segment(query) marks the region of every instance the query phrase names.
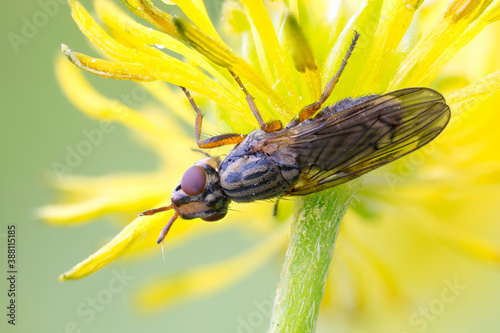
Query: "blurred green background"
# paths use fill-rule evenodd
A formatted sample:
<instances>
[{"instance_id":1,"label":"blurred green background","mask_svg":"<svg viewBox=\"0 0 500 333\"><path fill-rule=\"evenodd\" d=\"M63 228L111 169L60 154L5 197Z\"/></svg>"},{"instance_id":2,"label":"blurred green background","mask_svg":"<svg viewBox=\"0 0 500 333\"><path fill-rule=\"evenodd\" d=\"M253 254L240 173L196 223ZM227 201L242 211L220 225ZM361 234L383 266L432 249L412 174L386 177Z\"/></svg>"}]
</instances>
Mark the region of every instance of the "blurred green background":
<instances>
[{"instance_id":1,"label":"blurred green background","mask_svg":"<svg viewBox=\"0 0 500 333\"><path fill-rule=\"evenodd\" d=\"M2 148L0 207L0 259L2 271L0 286L1 332L76 332L161 331L178 332L235 332L241 320L256 311L254 302L271 302L278 279L281 260L277 259L246 279L240 284L225 290L214 297L183 304L172 310L149 317L142 317L136 314L131 303L133 294L150 278L166 272L175 272L190 266L214 261L227 256L228 251L241 251L256 241L235 230L198 240L195 245L169 251L167 263L162 262L160 248L155 256L139 263L116 263L83 280L60 282L57 277L90 254L120 231L123 226L99 221L74 227L60 228L46 226L35 218L35 208L57 201L54 193L43 184L43 180L51 171L53 161L64 163L67 145L73 147L84 138L83 131L95 129L98 123L86 117L67 101L56 82L53 63L62 43L85 53L94 54L72 19L67 2L43 0L35 1L6 2L7 7L1 14L1 45L2 115L0 135ZM135 141L123 127L118 127L73 170L74 174L99 175L129 171L155 170L158 161L155 156ZM6 241L7 225L17 225L17 316L16 327L6 324L7 281L4 277L6 260ZM88 302L100 293L105 296L117 272L121 276L123 267L132 279L106 304L94 311ZM134 84L88 76L92 83L108 96L119 96L123 92L129 92ZM258 310L256 319L262 319L253 332L266 332L269 313L263 317ZM14 47L8 33L30 36ZM220 0L207 3L208 10L213 14L220 10ZM40 4L53 4L52 17L39 13L46 12ZM35 30L26 30L26 21L39 23ZM92 1L81 2L92 11Z\"/></svg>"},{"instance_id":2,"label":"blurred green background","mask_svg":"<svg viewBox=\"0 0 500 333\"><path fill-rule=\"evenodd\" d=\"M67 101L61 92L54 75L54 61L62 42L83 53L94 54L72 19L65 1L44 0L34 1L6 2L7 8L2 11L1 24L2 47L1 58L2 101L4 106L2 110L1 131L2 158L0 177L0 264L2 276L0 284L1 332L126 332L149 331L188 332L266 332L270 313L267 307L272 301L283 258L276 258L241 282L211 297L180 304L176 308L150 316L138 316L132 301L132 295L151 277L226 258L228 251L236 253L249 247L256 242L255 238L233 229L197 240L193 244L168 251L168 260L163 264L160 250L153 256L138 262L118 261L84 280L61 282L56 277L90 254L120 231L122 226L105 219L74 227L60 228L46 226L35 218L35 208L57 201L53 193L44 183L46 176L51 174L51 163L64 161L68 146L73 147L84 138L83 131L96 128L97 122L88 118ZM123 127L119 126L83 160L73 173L87 175L100 175L131 171L144 171L156 169L158 158L139 144ZM444 332L457 317L469 324L459 332L469 332L476 328L481 332L498 332L498 300L500 296L497 271L478 263L476 268L484 277L485 284L473 286L459 302L443 315L443 321L434 323L434 329L442 327ZM7 324L6 314L8 284L5 276L7 224L17 226L17 315L15 328ZM101 91L112 97L128 91L135 85L129 82L106 80L88 75L89 80ZM111 295L107 304L99 304L93 311L90 302L100 295ZM211 15L217 15L221 1L205 1ZM30 36L16 45L11 44L12 34ZM52 16L39 14L45 12L43 4L52 4ZM131 278L116 284L116 274ZM91 1L83 0L83 4L92 12ZM26 26L35 21L39 23L33 30ZM119 287L120 291L109 293L113 288Z\"/></svg>"}]
</instances>

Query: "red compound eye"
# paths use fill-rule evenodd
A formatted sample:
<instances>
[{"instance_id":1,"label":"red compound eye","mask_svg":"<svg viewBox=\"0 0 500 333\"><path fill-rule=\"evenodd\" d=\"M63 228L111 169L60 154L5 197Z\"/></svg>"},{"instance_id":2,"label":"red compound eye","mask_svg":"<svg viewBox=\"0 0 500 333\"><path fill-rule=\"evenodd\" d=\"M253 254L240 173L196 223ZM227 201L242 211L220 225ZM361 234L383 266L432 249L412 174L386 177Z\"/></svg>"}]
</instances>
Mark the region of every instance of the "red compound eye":
<instances>
[{"instance_id":1,"label":"red compound eye","mask_svg":"<svg viewBox=\"0 0 500 333\"><path fill-rule=\"evenodd\" d=\"M195 165L187 169L181 179L181 189L187 194L191 196L195 196L201 194L205 190L207 178L205 172L201 166Z\"/></svg>"},{"instance_id":2,"label":"red compound eye","mask_svg":"<svg viewBox=\"0 0 500 333\"><path fill-rule=\"evenodd\" d=\"M205 221L210 222L217 221L225 217L227 213L227 211L222 212L216 213L210 216L203 218L201 218Z\"/></svg>"}]
</instances>

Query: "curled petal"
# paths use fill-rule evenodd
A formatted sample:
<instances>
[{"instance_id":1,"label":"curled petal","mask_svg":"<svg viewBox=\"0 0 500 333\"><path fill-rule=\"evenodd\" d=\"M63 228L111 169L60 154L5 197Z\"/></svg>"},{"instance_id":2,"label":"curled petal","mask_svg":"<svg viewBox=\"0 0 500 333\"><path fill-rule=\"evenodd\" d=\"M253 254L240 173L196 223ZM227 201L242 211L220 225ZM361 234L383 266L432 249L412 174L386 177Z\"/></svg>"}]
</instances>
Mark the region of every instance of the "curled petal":
<instances>
[{"instance_id":1,"label":"curled petal","mask_svg":"<svg viewBox=\"0 0 500 333\"><path fill-rule=\"evenodd\" d=\"M111 78L124 80L143 81L143 82L152 81L156 79L148 70L146 66L140 64L136 64L119 62L113 62L91 57L71 50L64 44L62 44L61 49L66 58L72 62L76 66L92 74L101 76L107 78Z\"/></svg>"},{"instance_id":2,"label":"curled petal","mask_svg":"<svg viewBox=\"0 0 500 333\"><path fill-rule=\"evenodd\" d=\"M62 57L58 57L56 65L56 74L63 90L68 99L88 115L93 118L105 121L115 121L134 129L148 136L157 136L164 138L178 132L174 121L166 121L161 124L158 120L136 111L121 102L117 100L107 98L98 92L92 87L78 68L74 66ZM87 57L79 54L76 55L67 49L66 52L77 61ZM148 83L152 90L159 89L157 82ZM100 62L91 60L86 62L96 66ZM104 63L113 67L115 63L111 62ZM110 72L108 67L104 66L102 70ZM83 65L78 65L81 69ZM107 126L105 123L101 126Z\"/></svg>"},{"instance_id":3,"label":"curled petal","mask_svg":"<svg viewBox=\"0 0 500 333\"><path fill-rule=\"evenodd\" d=\"M115 77L121 79L126 79L127 71L126 73L127 66L131 63L130 67L136 71L143 71L143 75L131 78L140 81L145 81L160 80L169 82L203 94L215 102L228 110L237 110L241 108L240 102L214 81L199 70L194 67L167 55L162 53L162 57L157 57L149 53L123 45L112 38L99 26L82 5L77 2L72 2L72 13L74 18L82 32L101 49L112 57L122 61L110 66L115 66L117 70L109 74L105 77ZM84 69L93 69L90 63ZM100 72L94 72L94 74L100 75ZM125 76L120 72L125 70ZM109 76L111 74L115 76Z\"/></svg>"},{"instance_id":4,"label":"curled petal","mask_svg":"<svg viewBox=\"0 0 500 333\"><path fill-rule=\"evenodd\" d=\"M237 94L238 90L232 82L231 83L207 61L200 54L170 35L157 31L133 21L130 17L123 12L120 7L108 0L103 0L95 2L95 7L99 16L110 29L115 37L124 43L131 44L137 49L141 49L151 55L163 58L166 62L172 59L158 50L148 47L148 45L153 45L173 51L187 58L187 59L206 71L211 75L225 88L233 95Z\"/></svg>"}]
</instances>

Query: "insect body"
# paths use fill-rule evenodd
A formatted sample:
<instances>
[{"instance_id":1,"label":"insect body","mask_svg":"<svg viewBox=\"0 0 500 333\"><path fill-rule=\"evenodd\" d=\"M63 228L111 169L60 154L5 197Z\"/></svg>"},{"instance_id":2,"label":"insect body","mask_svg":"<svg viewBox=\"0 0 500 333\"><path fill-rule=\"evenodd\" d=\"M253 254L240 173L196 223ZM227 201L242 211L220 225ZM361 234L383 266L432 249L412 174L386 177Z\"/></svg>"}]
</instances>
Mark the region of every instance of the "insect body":
<instances>
[{"instance_id":1,"label":"insect body","mask_svg":"<svg viewBox=\"0 0 500 333\"><path fill-rule=\"evenodd\" d=\"M270 154L262 148L267 148L265 142L278 135L278 132L267 133L261 130L257 130L249 134L244 141L234 148L221 163L219 173L221 186L228 197L237 202L249 202L257 200L267 199L283 195L299 177L300 171L300 167L293 161L289 161L292 163L279 163L283 161L275 160L272 153ZM283 129L279 132L287 130Z\"/></svg>"},{"instance_id":2,"label":"insect body","mask_svg":"<svg viewBox=\"0 0 500 333\"><path fill-rule=\"evenodd\" d=\"M196 125L197 142L200 148L211 148L229 144L237 144L222 161L212 157L199 161L187 170L172 195L171 206L145 211L140 215L148 215L174 208L175 214L160 234L158 242L162 241L178 215L184 219L201 218L208 221L217 221L225 216L231 201L247 202L284 196L304 195L326 189L351 180L420 148L435 138L446 126L450 117L450 111L443 98L438 92L427 88L408 88L381 95L372 95L352 99L348 98L320 110L339 78L360 34L356 34L350 48L337 74L327 85L319 101L304 108L295 119L284 128L279 121L264 123L251 97L237 76L232 74L245 93L252 112L260 123L261 129L244 136L237 134L223 134L200 142L202 116L188 91L183 88L197 114Z\"/></svg>"}]
</instances>

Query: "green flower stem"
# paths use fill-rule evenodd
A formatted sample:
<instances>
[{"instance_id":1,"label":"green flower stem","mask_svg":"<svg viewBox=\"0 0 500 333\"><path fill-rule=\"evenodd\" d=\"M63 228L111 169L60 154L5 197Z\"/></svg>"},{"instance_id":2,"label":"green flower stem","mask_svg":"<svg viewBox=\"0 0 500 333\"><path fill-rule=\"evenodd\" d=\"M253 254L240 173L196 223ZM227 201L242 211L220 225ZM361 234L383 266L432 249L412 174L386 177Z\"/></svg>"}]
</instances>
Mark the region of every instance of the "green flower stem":
<instances>
[{"instance_id":1,"label":"green flower stem","mask_svg":"<svg viewBox=\"0 0 500 333\"><path fill-rule=\"evenodd\" d=\"M353 199L358 189L358 182L349 182L349 183L324 191L298 199L295 206L296 210L285 261L281 274L281 280L278 286L269 332L271 333L314 332L332 257L342 218Z\"/></svg>"}]
</instances>

